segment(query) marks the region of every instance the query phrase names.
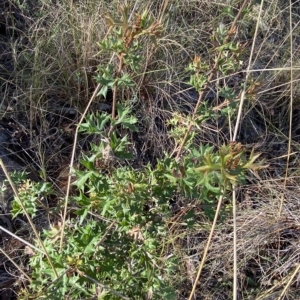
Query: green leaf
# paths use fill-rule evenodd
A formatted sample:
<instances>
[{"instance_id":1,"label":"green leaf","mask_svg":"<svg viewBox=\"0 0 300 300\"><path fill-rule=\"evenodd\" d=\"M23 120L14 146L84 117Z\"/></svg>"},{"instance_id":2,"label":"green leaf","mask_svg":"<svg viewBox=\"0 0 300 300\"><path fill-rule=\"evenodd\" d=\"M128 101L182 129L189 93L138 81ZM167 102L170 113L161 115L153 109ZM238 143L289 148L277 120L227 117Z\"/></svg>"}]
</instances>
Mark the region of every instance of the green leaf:
<instances>
[{"instance_id":1,"label":"green leaf","mask_svg":"<svg viewBox=\"0 0 300 300\"><path fill-rule=\"evenodd\" d=\"M94 174L96 173L93 171L89 171L87 172L80 172L81 174L80 178L79 178L73 183L80 189L84 189L84 186L87 180Z\"/></svg>"},{"instance_id":2,"label":"green leaf","mask_svg":"<svg viewBox=\"0 0 300 300\"><path fill-rule=\"evenodd\" d=\"M114 125L120 124L125 128L129 129L132 131L138 131L136 126L134 124L138 123L137 122L137 118L129 115L130 111L130 109L129 107L125 107L118 103L117 105L118 119L114 121Z\"/></svg>"},{"instance_id":3,"label":"green leaf","mask_svg":"<svg viewBox=\"0 0 300 300\"><path fill-rule=\"evenodd\" d=\"M107 85L103 85L98 94L97 95L97 96L101 96L102 95L105 99L107 97L108 87Z\"/></svg>"},{"instance_id":4,"label":"green leaf","mask_svg":"<svg viewBox=\"0 0 300 300\"><path fill-rule=\"evenodd\" d=\"M210 184L209 179L207 179L204 184L205 187L210 191L216 194L219 194L221 190L222 189L218 186L215 187L211 185L211 182Z\"/></svg>"},{"instance_id":5,"label":"green leaf","mask_svg":"<svg viewBox=\"0 0 300 300\"><path fill-rule=\"evenodd\" d=\"M87 205L89 206L84 206L84 207L76 211L75 214L80 216L79 224L81 225L86 218L87 215L91 208L91 205Z\"/></svg>"}]
</instances>

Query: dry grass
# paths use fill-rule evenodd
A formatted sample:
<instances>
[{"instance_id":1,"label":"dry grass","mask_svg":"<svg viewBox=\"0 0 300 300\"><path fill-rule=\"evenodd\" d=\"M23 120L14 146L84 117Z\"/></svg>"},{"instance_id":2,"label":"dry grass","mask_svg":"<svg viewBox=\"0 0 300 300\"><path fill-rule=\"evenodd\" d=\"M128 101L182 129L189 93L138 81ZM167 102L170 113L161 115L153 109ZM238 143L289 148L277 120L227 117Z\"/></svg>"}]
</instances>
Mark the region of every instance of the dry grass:
<instances>
[{"instance_id":1,"label":"dry grass","mask_svg":"<svg viewBox=\"0 0 300 300\"><path fill-rule=\"evenodd\" d=\"M248 43L243 54L244 63L239 72L224 78L218 73L210 85L206 97L211 106L221 105L222 99L218 98L217 86L226 84L234 86L237 92L241 91L246 69L249 65L254 88L252 98L248 97L243 106L237 139L250 148L255 147L270 166L258 174L249 174L245 185L237 189L237 267L238 299L278 299L286 286L286 299L299 299L299 274L293 274L299 265L299 242L300 234L299 211L299 130L300 108L298 83L299 79L299 1L295 1L291 10L288 2L281 0L268 0L263 2L262 14L258 19L260 4L249 6L244 18L238 24L234 38L242 43ZM108 32L104 17L108 13L117 16L119 1L86 1L53 3L49 1L30 3L31 8L9 3L6 14L0 15L1 21L16 31L15 35L7 32L2 44L8 58L0 62L7 67L0 74L2 119L19 121L26 133L27 145L20 143L18 150L26 150L28 154L22 158L36 162L36 176L55 182L60 194L64 195L62 175L69 163L76 124L79 120L96 87L94 76L99 64L105 65L111 58L109 54L99 52L97 42L102 41ZM228 6L221 1L186 1L152 2L128 1L129 7L141 11L147 6L155 19L161 18L165 29L156 48L145 39L142 55L144 59L140 73L134 77L138 89L125 91L119 95L125 101L134 98L132 106L139 120L139 133L131 138L140 155L140 163L153 162L165 152L172 152L175 143L170 140L166 124L174 112L186 115L191 114L199 95L185 83L189 79L185 68L195 55L199 55L212 66L214 57L211 37L214 30L222 24L229 28L233 20L223 10L230 7L235 16L241 1L232 1ZM170 279L177 288L179 299L188 299L211 228L211 221L204 215L204 207L197 201L191 204L183 202L174 214L174 222L170 228L170 238L163 243L168 252L179 257L177 277ZM214 232L205 265L193 299L232 299L233 281L233 221L231 213L231 194L224 199L229 209L224 209L223 217ZM196 132L196 143L207 143L217 145L229 142L236 120L221 119L207 121ZM190 229L182 224L191 206L195 210L196 228ZM81 151L86 151L87 138L80 137L76 149L76 162ZM111 99L98 98L91 104L90 111L96 111L101 103L109 103ZM19 30L11 10L20 15L22 25ZM253 60L249 61L252 42L254 43ZM5 250L10 256L14 250L6 246ZM256 25L258 29L257 39L253 40ZM22 259L17 262L22 266Z\"/></svg>"}]
</instances>

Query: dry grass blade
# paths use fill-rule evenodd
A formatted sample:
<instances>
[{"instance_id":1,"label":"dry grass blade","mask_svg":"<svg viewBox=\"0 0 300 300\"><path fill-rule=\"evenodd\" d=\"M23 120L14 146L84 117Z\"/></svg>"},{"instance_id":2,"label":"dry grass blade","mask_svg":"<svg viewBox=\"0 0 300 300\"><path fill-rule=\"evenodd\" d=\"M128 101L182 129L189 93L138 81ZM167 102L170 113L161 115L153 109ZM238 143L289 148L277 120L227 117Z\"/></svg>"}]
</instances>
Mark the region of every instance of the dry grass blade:
<instances>
[{"instance_id":1,"label":"dry grass blade","mask_svg":"<svg viewBox=\"0 0 300 300\"><path fill-rule=\"evenodd\" d=\"M234 185L233 187L233 193L232 197L233 201L233 208L234 235L233 244L234 258L234 262L233 271L234 275L233 280L233 299L236 300L237 298L237 279L238 281L237 275L238 271L237 270L237 235L236 214L236 193ZM257 21L251 50L250 54L249 63L246 71L246 75L244 88L241 94L237 119L236 123L232 140L236 141L237 134L240 121L245 97L246 89L247 84L250 72L249 71L251 68L251 64L253 53L255 43L258 31L258 22L260 21ZM261 14L262 9L264 1L261 2L260 10L260 14ZM258 20L260 19L260 15L258 15Z\"/></svg>"},{"instance_id":2,"label":"dry grass blade","mask_svg":"<svg viewBox=\"0 0 300 300\"><path fill-rule=\"evenodd\" d=\"M289 129L288 144L285 175L283 184L285 188L286 187L288 178L289 166L290 159L291 155L292 132L293 111L293 78L294 80L293 71L293 34L292 13L292 4L290 0L289 2L289 6L290 20L289 24L290 28L290 36L289 34L290 40L290 93L289 114ZM279 214L280 215L282 211L284 199L284 194L282 194L281 197L281 201L280 205Z\"/></svg>"},{"instance_id":3,"label":"dry grass blade","mask_svg":"<svg viewBox=\"0 0 300 300\"><path fill-rule=\"evenodd\" d=\"M232 186L233 193L232 194L232 199L233 225L233 253L234 257L233 264L233 299L236 300L238 296L237 297L238 277L238 273L237 256L238 258L237 251L237 228L236 215L237 211L236 192L236 187L234 186Z\"/></svg>"},{"instance_id":4,"label":"dry grass blade","mask_svg":"<svg viewBox=\"0 0 300 300\"><path fill-rule=\"evenodd\" d=\"M9 172L18 168L7 164L5 159L10 158L23 168L29 168L36 180L30 182L32 189L18 189L20 198L29 199L25 207L37 209L36 217L21 216L11 219L9 213L22 213L16 198L10 206L0 207L5 217L0 217L0 243L2 259L7 262L0 268L0 274L20 274L23 290L17 282L10 289L22 298L51 297L54 290L71 299L111 297L128 299L139 298L132 287L137 286L142 299L167 298L161 291L167 287L168 299L299 299L300 187L300 84L300 2L291 0L232 1L210 0L151 1L127 0L125 11L123 1L65 1L53 3L49 1L19 1L3 0L0 7L0 156ZM218 171L202 174L194 181L193 168L210 166L206 146L214 156L220 147L234 141L243 145L243 160L259 152L268 166L264 169L244 170L236 184L229 185L221 198L214 193L219 188ZM137 132L123 126L122 108L115 111L116 103L129 110ZM100 96L100 78L109 64L111 74L106 97ZM53 273L51 262L40 241L32 243L30 237L40 236L59 275ZM14 196L3 175L2 192ZM159 34L155 35L150 24L162 24ZM122 47L133 40L137 43L127 52ZM237 169L231 171L227 164L223 172L235 177ZM115 121L104 123L100 122L109 113ZM127 241L131 242L133 257L127 254ZM27 258L23 260L23 244L28 246ZM141 258L150 261L145 265L133 262ZM140 28L148 28L150 35L141 35ZM117 50L110 48L110 37L113 47L118 40ZM38 191L40 184L50 192ZM94 127L94 118L102 124ZM41 265L45 271L39 275ZM209 178L209 186L203 186Z\"/></svg>"},{"instance_id":5,"label":"dry grass blade","mask_svg":"<svg viewBox=\"0 0 300 300\"><path fill-rule=\"evenodd\" d=\"M202 258L197 274L193 287L190 293L189 300L191 300L193 299L196 288L201 275L202 270L204 266L205 261L207 257L207 255L215 228L216 226L222 204L223 196L220 196L217 207L215 213L214 219L212 225L208 239L204 250Z\"/></svg>"},{"instance_id":6,"label":"dry grass blade","mask_svg":"<svg viewBox=\"0 0 300 300\"><path fill-rule=\"evenodd\" d=\"M2 230L14 238L20 241L24 244L37 251L43 254L46 254L42 250L38 248L21 238L14 234L8 230L1 226L0 227L1 231Z\"/></svg>"},{"instance_id":7,"label":"dry grass blade","mask_svg":"<svg viewBox=\"0 0 300 300\"><path fill-rule=\"evenodd\" d=\"M60 245L60 249L62 249L63 243L64 234L64 230L66 223L67 214L69 197L72 178L72 174L71 174L73 167L75 158L75 154L77 145L78 137L78 133L79 127L82 123L86 116L87 112L88 112L91 105L95 99L97 95L100 90L101 86L102 85L98 84L95 89L92 96L87 104L83 113L76 128L74 139L73 146L70 163L70 167L69 168L70 170L68 178L67 187L65 198L63 217L61 231ZM129 18L130 21L135 11L138 3L137 1L136 1ZM114 56L114 55L111 56L109 63L113 62Z\"/></svg>"},{"instance_id":8,"label":"dry grass blade","mask_svg":"<svg viewBox=\"0 0 300 300\"><path fill-rule=\"evenodd\" d=\"M79 126L83 121L86 115L91 104L94 100L101 87L100 83L96 88L80 120L75 132L73 147L72 156L71 154L70 169L68 179L66 192L65 199L63 217L61 231L60 246L60 250L62 249L64 236L64 230L66 223L67 214L68 208L68 203L71 185L72 178L72 174L71 174L74 163L75 155L77 144Z\"/></svg>"},{"instance_id":9,"label":"dry grass blade","mask_svg":"<svg viewBox=\"0 0 300 300\"><path fill-rule=\"evenodd\" d=\"M58 276L57 272L56 270L49 255L39 234L32 221L32 220L23 204L21 199L19 198L17 190L13 182L12 181L10 176L1 158L0 159L0 165L2 168L5 175L8 180L11 187L12 187L13 191L19 202L22 207L23 210L31 227L35 234L39 244L43 250L52 269L57 278Z\"/></svg>"},{"instance_id":10,"label":"dry grass blade","mask_svg":"<svg viewBox=\"0 0 300 300\"><path fill-rule=\"evenodd\" d=\"M258 15L258 19L256 23L255 31L251 48L248 66L247 66L245 82L244 87L241 94L239 106L235 128L234 130L233 141L236 141L238 131L240 124L244 102L245 98L247 85L249 78L250 74L250 70L252 67L252 58L254 53L254 49L258 33L259 26L259 22L261 18L262 11L264 3L264 0L262 0L260 4L259 14Z\"/></svg>"},{"instance_id":11,"label":"dry grass blade","mask_svg":"<svg viewBox=\"0 0 300 300\"><path fill-rule=\"evenodd\" d=\"M291 82L290 89L290 95L289 116L289 129L288 148L287 157L286 168L283 186L285 190L287 184L289 168L289 164L291 155L292 131L293 109L293 85ZM289 1L290 23L290 67L291 65L290 74L290 79L292 83L294 78L293 73L293 38L292 9L292 4L291 0ZM279 300L283 298L291 284L294 278L298 273L300 269L300 264L299 264L284 288L278 299ZM279 216L281 215L283 207L284 198L284 194L282 192L280 207L279 212Z\"/></svg>"},{"instance_id":12,"label":"dry grass blade","mask_svg":"<svg viewBox=\"0 0 300 300\"><path fill-rule=\"evenodd\" d=\"M7 258L8 258L11 263L15 266L26 279L30 282L32 281L30 277L23 271L17 263L15 263L15 261L4 251L0 248L1 253Z\"/></svg>"},{"instance_id":13,"label":"dry grass blade","mask_svg":"<svg viewBox=\"0 0 300 300\"><path fill-rule=\"evenodd\" d=\"M300 268L300 263L292 274L290 278L284 288L278 299L279 300L283 299L283 298L285 295L288 289L292 283L295 277L299 272Z\"/></svg>"}]
</instances>

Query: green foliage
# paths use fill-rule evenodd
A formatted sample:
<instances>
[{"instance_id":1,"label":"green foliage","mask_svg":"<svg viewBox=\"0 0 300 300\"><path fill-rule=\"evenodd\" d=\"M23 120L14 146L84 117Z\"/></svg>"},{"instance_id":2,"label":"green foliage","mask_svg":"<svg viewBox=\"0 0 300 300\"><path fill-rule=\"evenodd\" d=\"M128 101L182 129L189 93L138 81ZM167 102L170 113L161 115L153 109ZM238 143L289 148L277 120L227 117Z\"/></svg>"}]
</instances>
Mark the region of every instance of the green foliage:
<instances>
[{"instance_id":1,"label":"green foliage","mask_svg":"<svg viewBox=\"0 0 300 300\"><path fill-rule=\"evenodd\" d=\"M129 23L128 8L122 7L122 17L119 21L111 16L106 17L111 30L106 39L99 43L101 50L117 55L119 65L117 71L112 63L99 67L96 81L102 85L101 95L106 96L109 89L114 89L114 100L117 116L97 112L86 116L85 122L80 125L79 133L101 137L90 145L90 152L81 154L80 167L74 171L77 179L74 183L77 193L72 199L73 214L65 227L63 248L59 248L58 239L61 229L58 224L43 232L44 243L58 275L54 272L44 254L34 253L30 259L32 281L29 286L30 297L42 299L134 299L175 299L175 290L170 279L177 270L176 257L167 258L162 250L168 239L169 225L173 217L170 208L171 202L177 197L187 204L194 200L205 207L204 212L210 219L214 215L216 202L222 196L226 199L233 186L243 182L245 171L261 167L254 163L258 156L252 153L248 159L241 144L233 143L217 148L202 144L198 145L194 143L195 132L190 133L185 146L185 153L177 160L167 153L153 165L147 164L137 170L127 163L133 156L132 151L133 147L129 137L131 132L137 131L137 119L128 105L115 103L117 88L136 88L134 82L125 69L129 68L135 72L139 69L141 60L139 53L141 36L150 37L156 44L156 37L162 32L159 23L151 20L146 12L136 17L133 23ZM168 125L172 127L170 134L177 145L181 143L186 132L187 125L191 124L198 129L203 121L218 117L217 109L209 108L208 103L203 102L193 117L184 117L180 114L174 114ZM216 53L221 55L217 69L224 75L231 71L235 71L239 66L240 46L227 41L228 32L221 26L215 33ZM28 182L19 190L20 198L30 213L34 215L37 209L37 200L52 191L47 184L36 184ZM188 67L190 74L190 83L199 93L208 82L209 64L202 61L198 56ZM229 105L220 112L227 115L233 114L235 107L235 93L225 85L219 93L228 100ZM188 227L192 228L195 223L194 213L191 209L184 219ZM16 199L13 205L13 216L23 212ZM20 299L29 295L24 291Z\"/></svg>"},{"instance_id":2,"label":"green foliage","mask_svg":"<svg viewBox=\"0 0 300 300\"><path fill-rule=\"evenodd\" d=\"M99 144L92 144L90 154L81 156L82 169L75 172L78 180L74 183L80 193L73 199L73 203L77 208L75 213L79 218L71 219L67 226L65 234L65 245L62 251L58 253L57 234L60 229L54 227L44 233L44 241L59 275L57 279L45 257L38 253L30 259L33 282L30 287L37 294L42 294L47 299L57 299L68 295L75 299L93 297L100 285L105 288L98 293L99 299L118 299L120 294L127 299L142 299L150 293L153 299L174 299L174 290L165 278L177 269L172 260L161 257L161 241L167 239L168 229L167 225L172 216L169 208L170 202L176 194L188 201L196 199L207 207L205 211L210 218L218 197L231 189L231 183L236 184L243 179L244 170L254 167L253 162L258 157L253 155L250 160L246 160L242 146L238 144L224 145L217 151L206 145L202 145L197 149L192 147L188 153L180 162L166 155L164 159L158 160L155 167L148 165L138 171L129 166L117 167L111 164L109 173L97 162L102 159L108 141L115 157L122 161L126 155L126 147L130 144L125 136L120 138L113 134L110 141L107 139ZM105 121L112 121L106 114L87 117L88 122L82 125L80 129L87 134L95 133L95 129ZM127 128L128 118L134 126L134 118L130 116L130 111L126 108L126 117L119 119L118 124ZM192 210L187 218L189 226L194 226ZM125 112L119 107L121 116Z\"/></svg>"},{"instance_id":3,"label":"green foliage","mask_svg":"<svg viewBox=\"0 0 300 300\"><path fill-rule=\"evenodd\" d=\"M20 202L21 202L26 210L30 216L35 217L38 209L44 208L43 199L47 196L53 194L53 189L51 184L47 182L34 182L30 180L26 179L26 173L14 172L12 175L12 179L15 184L17 188L18 193L18 197L14 197L14 199L12 202L12 208L11 212L14 219L16 217L20 214L23 214L23 210L22 206ZM5 184L8 185L8 181L5 181Z\"/></svg>"},{"instance_id":4,"label":"green foliage","mask_svg":"<svg viewBox=\"0 0 300 300\"><path fill-rule=\"evenodd\" d=\"M106 66L98 66L98 74L95 79L102 87L98 95L106 96L109 89L113 89L113 109L112 114L114 120L115 118L116 96L117 88L131 87L132 88L136 86L131 76L128 71L131 70L136 73L140 68L142 46L139 41L141 37L149 37L152 42L156 45L156 38L160 35L162 28L159 22L152 20L146 9L142 14L136 14L132 22L130 20L127 6L121 6L120 11L122 15L122 19L118 20L109 15L106 16L106 20L111 32L103 41L98 43L101 53L105 51L112 54L118 58L118 66L117 70L114 70L113 64L110 63Z\"/></svg>"},{"instance_id":5,"label":"green foliage","mask_svg":"<svg viewBox=\"0 0 300 300\"><path fill-rule=\"evenodd\" d=\"M206 72L209 70L209 66L204 62L203 62L199 56L196 56L191 64L190 63L187 69L190 73L190 79L189 84L195 88L198 92L200 92L207 82L207 76Z\"/></svg>"}]
</instances>

